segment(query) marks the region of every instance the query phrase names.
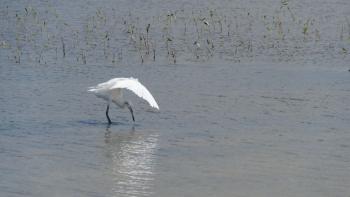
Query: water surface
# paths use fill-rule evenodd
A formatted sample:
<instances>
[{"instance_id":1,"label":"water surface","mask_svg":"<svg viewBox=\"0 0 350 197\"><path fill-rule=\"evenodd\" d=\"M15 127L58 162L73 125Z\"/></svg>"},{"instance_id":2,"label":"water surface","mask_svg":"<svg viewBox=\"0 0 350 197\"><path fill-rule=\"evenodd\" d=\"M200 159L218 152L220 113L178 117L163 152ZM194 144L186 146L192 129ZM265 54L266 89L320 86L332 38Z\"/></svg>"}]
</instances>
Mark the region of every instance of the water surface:
<instances>
[{"instance_id":1,"label":"water surface","mask_svg":"<svg viewBox=\"0 0 350 197\"><path fill-rule=\"evenodd\" d=\"M67 57L55 56L54 49L38 59L30 44L23 46L21 62L16 64L13 32L21 30L9 28L0 32L0 38L11 44L11 48L1 46L0 81L0 196L178 196L349 196L350 172L350 157L349 132L350 112L349 101L350 83L348 55L337 50L349 46L349 42L339 39L330 41L341 29L326 29L322 22L322 31L321 44L312 45L315 53L302 54L314 41L306 41L301 52L298 48L285 52L282 45L266 53L257 47L251 52L243 50L234 56L229 45L225 45L208 59L204 50L198 60L194 54L179 53L176 65L164 54L154 62L150 59L142 64L137 52L131 50L115 63L103 57L103 48L96 47L96 54L92 52L85 63L74 48L68 31L63 30L63 35L67 36ZM16 2L4 1L2 11L8 6L9 14L1 14L6 17L25 12L21 6L31 6L39 10L50 10L53 6L69 24L80 29L86 18L99 7L108 11L110 5L121 13L130 11L146 18L165 14L159 8L174 10L197 10L211 8L224 11L223 2L245 14L247 10L256 10L261 17L266 10L271 17L281 5L280 1L265 1L272 4L250 1L243 3L227 1L204 2L198 9L195 5L203 2L180 3L166 2L161 4L156 1L152 3L122 1L115 3L108 1L74 1L62 3L34 1ZM159 112L150 109L145 102L130 93L125 94L134 104L136 123L132 123L129 112L115 107L111 108L110 117L114 123L109 126L104 114L106 106L105 102L86 92L88 87L115 77L130 77L137 77L150 90L160 106ZM330 2L308 1L295 1L288 4L293 10L307 16L304 5L312 4L312 14L317 21L330 19L331 25L341 24L350 4L345 1ZM131 48L126 32L117 35L121 42ZM151 11L135 12L146 6ZM6 25L9 20L2 18L1 23ZM185 46L181 41L174 48ZM291 46L286 36L287 50ZM323 48L325 42L334 45ZM37 41L39 49L45 45ZM178 25L184 25L179 18ZM194 46L191 39L188 46ZM159 50L166 49L162 44ZM55 48L55 42L49 43Z\"/></svg>"}]
</instances>

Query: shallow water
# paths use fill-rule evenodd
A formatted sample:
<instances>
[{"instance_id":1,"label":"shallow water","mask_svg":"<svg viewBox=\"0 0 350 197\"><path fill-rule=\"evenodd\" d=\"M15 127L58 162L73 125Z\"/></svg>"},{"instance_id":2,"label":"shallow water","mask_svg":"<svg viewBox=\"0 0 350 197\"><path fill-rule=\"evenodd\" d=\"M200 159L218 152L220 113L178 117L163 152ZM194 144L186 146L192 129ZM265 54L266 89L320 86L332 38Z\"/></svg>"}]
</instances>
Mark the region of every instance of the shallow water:
<instances>
[{"instance_id":1,"label":"shallow water","mask_svg":"<svg viewBox=\"0 0 350 197\"><path fill-rule=\"evenodd\" d=\"M164 60L142 63L131 53L125 53L122 62L113 64L106 59L104 63L75 61L74 55L56 59L49 55L45 56L40 63L30 57L31 52L27 51L20 64L10 57L13 51L1 47L0 80L0 196L294 196L347 196L350 192L350 161L349 128L350 124L348 56L337 52L330 53L331 49L317 49L318 54L303 55L295 54L292 59L276 59L276 55L257 52L253 57L225 58L216 55L208 60L189 58L185 55L179 57L176 65ZM150 109L147 104L130 93L125 94L135 106L136 124L132 123L129 113L116 107L111 108L110 115L114 124L108 126L104 113L107 104L87 92L86 88L114 77L123 77L136 76L150 90L160 106L159 112ZM88 1L84 4L73 2L57 5L51 2L56 9L72 14L71 21L78 24L90 10L110 5L109 1ZM329 10L342 7L332 14L337 16L349 12L345 0L334 3L315 4L314 10ZM134 10L134 6L146 7L142 0L130 4L125 1L117 5L116 9ZM152 11L157 10L154 6L178 9L171 1L161 4L155 3L148 5ZM251 1L238 8L270 9ZM44 10L48 4L41 8L38 1L24 2ZM10 10L19 8L18 3L6 2ZM6 39L12 35L1 29L1 39ZM206 2L202 7L222 5L217 3ZM158 11L152 13L139 12L147 16L157 15ZM347 48L348 42L334 42L343 44ZM186 6L194 8L195 3ZM304 1L297 1L300 6Z\"/></svg>"}]
</instances>

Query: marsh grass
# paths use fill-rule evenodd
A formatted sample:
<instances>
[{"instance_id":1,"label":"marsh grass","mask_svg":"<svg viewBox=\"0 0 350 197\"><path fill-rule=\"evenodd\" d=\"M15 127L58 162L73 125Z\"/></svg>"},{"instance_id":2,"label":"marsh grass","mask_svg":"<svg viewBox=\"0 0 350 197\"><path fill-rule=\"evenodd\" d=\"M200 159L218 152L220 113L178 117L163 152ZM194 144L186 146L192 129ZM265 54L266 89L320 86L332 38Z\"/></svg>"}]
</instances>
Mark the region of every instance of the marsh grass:
<instances>
[{"instance_id":1,"label":"marsh grass","mask_svg":"<svg viewBox=\"0 0 350 197\"><path fill-rule=\"evenodd\" d=\"M7 52L7 57L17 63L24 61L35 61L41 64L54 63L62 61L75 61L82 64L101 62L115 65L122 64L127 60L133 59L141 63L153 61L161 61L175 64L181 61L209 61L217 58L232 61L253 61L260 58L269 58L279 61L292 61L305 58L311 54L321 54L321 56L334 56L334 47L324 47L328 46L337 46L343 55L348 55L350 38L350 23L347 17L339 20L340 26L337 30L337 35L322 36L324 28L318 18L313 16L301 17L288 0L282 0L280 8L271 13L265 13L258 9L249 9L239 8L228 10L216 8L171 10L155 16L147 17L138 16L130 11L128 14L119 16L113 8L111 10L98 8L81 21L82 25L75 25L63 19L54 8L50 7L43 11L29 6L15 13L10 13L5 7L1 11L1 23L11 28L6 32L1 32L1 42L0 49ZM4 34L9 34L15 37L9 36L5 37Z\"/></svg>"}]
</instances>

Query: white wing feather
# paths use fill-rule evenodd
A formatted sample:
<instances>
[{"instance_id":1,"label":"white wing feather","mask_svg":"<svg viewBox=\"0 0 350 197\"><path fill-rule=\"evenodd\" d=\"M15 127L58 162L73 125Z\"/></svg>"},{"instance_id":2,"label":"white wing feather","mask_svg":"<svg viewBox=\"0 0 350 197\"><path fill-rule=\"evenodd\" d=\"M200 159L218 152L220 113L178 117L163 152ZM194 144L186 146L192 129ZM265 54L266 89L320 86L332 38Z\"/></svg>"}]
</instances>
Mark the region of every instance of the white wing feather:
<instances>
[{"instance_id":1,"label":"white wing feather","mask_svg":"<svg viewBox=\"0 0 350 197\"><path fill-rule=\"evenodd\" d=\"M150 105L152 107L159 109L159 107L153 96L151 94L147 89L146 87L141 84L138 80L139 79L131 78L114 78L105 83L97 85L100 86L100 85L104 86L104 85L108 86L110 85L109 89L124 88L125 88L132 91L133 92L138 96L142 98L147 101Z\"/></svg>"},{"instance_id":2,"label":"white wing feather","mask_svg":"<svg viewBox=\"0 0 350 197\"><path fill-rule=\"evenodd\" d=\"M96 86L89 87L88 91L92 92L101 91L99 90L106 91L111 90L111 87L119 81L122 80L129 79L127 78L114 78L112 79L111 79L106 82L101 83Z\"/></svg>"}]
</instances>

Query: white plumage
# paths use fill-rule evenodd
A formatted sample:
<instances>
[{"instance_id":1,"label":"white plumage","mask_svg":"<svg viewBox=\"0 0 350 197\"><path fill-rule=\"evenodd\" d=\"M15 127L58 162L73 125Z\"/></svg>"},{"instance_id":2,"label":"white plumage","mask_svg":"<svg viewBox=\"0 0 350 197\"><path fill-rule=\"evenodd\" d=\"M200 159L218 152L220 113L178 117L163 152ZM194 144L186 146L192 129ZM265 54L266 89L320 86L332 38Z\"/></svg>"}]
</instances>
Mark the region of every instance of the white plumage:
<instances>
[{"instance_id":1,"label":"white plumage","mask_svg":"<svg viewBox=\"0 0 350 197\"><path fill-rule=\"evenodd\" d=\"M109 123L111 123L110 119L108 115L109 108L109 104L112 102L122 108L128 107L131 113L133 120L134 120L133 110L131 105L129 101L124 100L123 96L122 89L127 89L133 92L138 96L142 98L148 102L150 106L155 108L159 110L159 106L152 95L147 89L147 88L140 83L137 78L113 78L106 82L98 84L99 85L91 87L87 90L90 92L93 92L96 96L105 100L109 103L107 105L106 116Z\"/></svg>"}]
</instances>

